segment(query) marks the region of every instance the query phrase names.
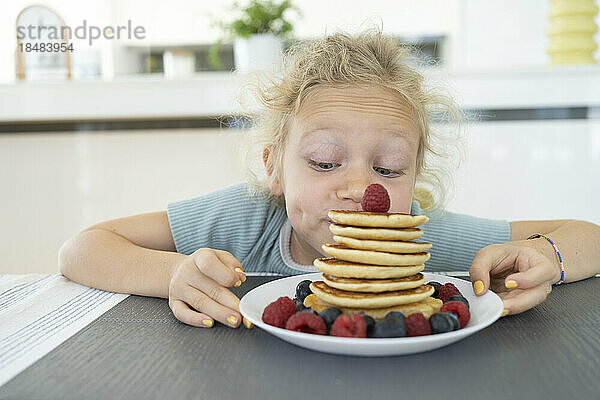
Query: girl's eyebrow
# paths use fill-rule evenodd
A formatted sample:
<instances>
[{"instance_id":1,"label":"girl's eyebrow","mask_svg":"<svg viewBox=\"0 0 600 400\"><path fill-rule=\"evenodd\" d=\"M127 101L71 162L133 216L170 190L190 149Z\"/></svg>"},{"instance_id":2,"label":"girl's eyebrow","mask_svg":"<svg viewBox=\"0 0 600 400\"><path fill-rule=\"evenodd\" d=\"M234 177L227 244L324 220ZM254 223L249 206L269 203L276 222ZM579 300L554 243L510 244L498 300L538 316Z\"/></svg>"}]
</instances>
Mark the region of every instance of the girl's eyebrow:
<instances>
[{"instance_id":1,"label":"girl's eyebrow","mask_svg":"<svg viewBox=\"0 0 600 400\"><path fill-rule=\"evenodd\" d=\"M376 150L376 159L380 162L391 162L389 163L405 162L411 159L412 149L405 145L381 145ZM315 156L319 155L335 157L336 156L340 156L346 153L345 149L339 145L334 141L322 140L318 140L302 146L302 154L306 156L310 155Z\"/></svg>"},{"instance_id":2,"label":"girl's eyebrow","mask_svg":"<svg viewBox=\"0 0 600 400\"><path fill-rule=\"evenodd\" d=\"M408 143L412 145L413 141L412 137L414 136L402 126L397 126L389 129L384 129L383 132L390 133L397 137L401 138L402 139Z\"/></svg>"},{"instance_id":3,"label":"girl's eyebrow","mask_svg":"<svg viewBox=\"0 0 600 400\"><path fill-rule=\"evenodd\" d=\"M401 126L395 126L391 128L382 129L381 132L393 134L394 136L399 137L409 142L411 142L412 135L405 128ZM315 133L320 132L339 132L342 130L335 127L323 126L322 127L310 128L302 132L301 140Z\"/></svg>"},{"instance_id":4,"label":"girl's eyebrow","mask_svg":"<svg viewBox=\"0 0 600 400\"><path fill-rule=\"evenodd\" d=\"M317 127L319 128L309 129L303 132L300 139L301 141L306 139L310 136L316 133L321 132L332 132L339 131L339 129L331 127Z\"/></svg>"},{"instance_id":5,"label":"girl's eyebrow","mask_svg":"<svg viewBox=\"0 0 600 400\"><path fill-rule=\"evenodd\" d=\"M404 162L410 159L406 152L402 152L400 153L386 154L380 158L380 161L385 162Z\"/></svg>"},{"instance_id":6,"label":"girl's eyebrow","mask_svg":"<svg viewBox=\"0 0 600 400\"><path fill-rule=\"evenodd\" d=\"M377 148L384 151L390 149L390 147L397 149L404 154L413 154L413 142L410 134L406 129L401 126L394 126L380 131L392 135L395 139L397 138L401 139L402 143L400 146L399 142L394 140L395 143L386 143L382 144ZM341 129L328 126L320 126L322 127L310 128L301 133L300 143L303 143L315 134L320 132L327 133L337 133L342 131ZM338 135L327 135L328 137L324 143L333 144L338 148L336 137Z\"/></svg>"},{"instance_id":7,"label":"girl's eyebrow","mask_svg":"<svg viewBox=\"0 0 600 400\"><path fill-rule=\"evenodd\" d=\"M399 151L404 154L404 153L408 153L409 154L413 152L412 142L407 139L403 137L402 136L403 141L401 145L399 142L387 143L383 143L378 146L378 150L390 150L390 149L395 152Z\"/></svg>"},{"instance_id":8,"label":"girl's eyebrow","mask_svg":"<svg viewBox=\"0 0 600 400\"><path fill-rule=\"evenodd\" d=\"M321 140L315 142L311 142L306 145L302 146L302 152L305 154L326 154L330 155L339 154L345 153L344 149L340 146L334 142L325 140L326 141L319 141Z\"/></svg>"}]
</instances>

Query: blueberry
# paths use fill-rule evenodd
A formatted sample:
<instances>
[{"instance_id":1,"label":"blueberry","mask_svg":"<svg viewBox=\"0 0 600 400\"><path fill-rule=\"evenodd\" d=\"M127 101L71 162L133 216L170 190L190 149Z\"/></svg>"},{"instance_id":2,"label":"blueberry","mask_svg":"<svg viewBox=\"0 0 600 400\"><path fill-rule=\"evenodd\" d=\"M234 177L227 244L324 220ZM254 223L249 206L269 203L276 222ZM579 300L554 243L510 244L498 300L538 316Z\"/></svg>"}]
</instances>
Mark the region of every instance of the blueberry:
<instances>
[{"instance_id":1,"label":"blueberry","mask_svg":"<svg viewBox=\"0 0 600 400\"><path fill-rule=\"evenodd\" d=\"M314 310L312 308L308 307L309 308L305 308L299 311L302 312L308 312L312 313L316 315L318 315L318 313Z\"/></svg>"},{"instance_id":2,"label":"blueberry","mask_svg":"<svg viewBox=\"0 0 600 400\"><path fill-rule=\"evenodd\" d=\"M309 280L303 280L297 285L296 290L296 298L297 298L303 302L306 297L310 294L312 294L312 292L309 287L309 285L313 282Z\"/></svg>"},{"instance_id":3,"label":"blueberry","mask_svg":"<svg viewBox=\"0 0 600 400\"><path fill-rule=\"evenodd\" d=\"M402 337L406 336L406 327L403 319L399 318L395 318L385 318L377 321L373 330L372 337L377 338Z\"/></svg>"},{"instance_id":4,"label":"blueberry","mask_svg":"<svg viewBox=\"0 0 600 400\"><path fill-rule=\"evenodd\" d=\"M303 302L299 300L299 299L295 297L294 299L296 306L295 311L297 312L302 311L306 308L303 303Z\"/></svg>"},{"instance_id":5,"label":"blueberry","mask_svg":"<svg viewBox=\"0 0 600 400\"><path fill-rule=\"evenodd\" d=\"M358 313L364 318L366 324L367 336L367 337L371 337L372 335L375 324L375 320L371 317L367 315L363 312L362 311Z\"/></svg>"},{"instance_id":6,"label":"blueberry","mask_svg":"<svg viewBox=\"0 0 600 400\"><path fill-rule=\"evenodd\" d=\"M390 312L384 317L385 319L390 318L398 318L404 321L405 317L403 313L397 311L394 311Z\"/></svg>"},{"instance_id":7,"label":"blueberry","mask_svg":"<svg viewBox=\"0 0 600 400\"><path fill-rule=\"evenodd\" d=\"M324 320L328 330L329 330L331 326L337 318L338 316L342 314L342 311L335 307L331 307L322 311L319 315L323 320Z\"/></svg>"},{"instance_id":8,"label":"blueberry","mask_svg":"<svg viewBox=\"0 0 600 400\"><path fill-rule=\"evenodd\" d=\"M449 298L448 301L458 301L462 302L468 307L469 307L469 303L467 299L462 296L458 295L454 295Z\"/></svg>"},{"instance_id":9,"label":"blueberry","mask_svg":"<svg viewBox=\"0 0 600 400\"><path fill-rule=\"evenodd\" d=\"M431 327L432 333L440 333L449 332L454 330L454 323L451 317L446 313L435 313L430 316L429 320Z\"/></svg>"},{"instance_id":10,"label":"blueberry","mask_svg":"<svg viewBox=\"0 0 600 400\"><path fill-rule=\"evenodd\" d=\"M434 290L434 292L432 295L432 297L437 298L438 294L439 294L438 289L442 284L438 282L434 281L430 281L432 282L428 282L427 285L433 286Z\"/></svg>"},{"instance_id":11,"label":"blueberry","mask_svg":"<svg viewBox=\"0 0 600 400\"><path fill-rule=\"evenodd\" d=\"M452 312L448 312L443 314L448 314L448 317L451 321L452 319L453 326L453 330L457 330L460 329L460 323L457 316L453 313Z\"/></svg>"}]
</instances>

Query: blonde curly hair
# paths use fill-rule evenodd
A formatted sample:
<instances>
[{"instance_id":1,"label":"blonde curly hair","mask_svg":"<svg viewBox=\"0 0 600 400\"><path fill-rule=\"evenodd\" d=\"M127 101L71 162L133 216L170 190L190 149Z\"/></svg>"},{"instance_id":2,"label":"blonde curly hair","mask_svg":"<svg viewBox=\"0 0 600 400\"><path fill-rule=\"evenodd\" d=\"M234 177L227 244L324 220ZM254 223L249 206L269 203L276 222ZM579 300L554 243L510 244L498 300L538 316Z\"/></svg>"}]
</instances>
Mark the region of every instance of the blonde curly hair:
<instances>
[{"instance_id":1,"label":"blonde curly hair","mask_svg":"<svg viewBox=\"0 0 600 400\"><path fill-rule=\"evenodd\" d=\"M462 127L465 119L463 113L441 85L426 85L424 77L417 69L421 64L414 48L400 43L394 38L386 37L378 30L362 32L355 36L344 33L334 33L318 40L301 42L291 47L284 56L282 73L278 77L254 75L255 81L244 86L245 93L254 96L254 108L258 102L258 110L245 116L254 124L246 132L245 142L242 147L246 177L250 194L254 196L261 195L281 207L285 207L285 198L270 193L262 159L264 149L271 145L274 177L282 177L282 163L290 119L298 112L303 101L310 89L316 86L335 87L364 84L387 87L400 93L412 108L420 136L420 141L417 153L415 186L412 198L418 201L422 209L430 213L443 212L454 189L453 174L462 161L465 148Z\"/></svg>"}]
</instances>

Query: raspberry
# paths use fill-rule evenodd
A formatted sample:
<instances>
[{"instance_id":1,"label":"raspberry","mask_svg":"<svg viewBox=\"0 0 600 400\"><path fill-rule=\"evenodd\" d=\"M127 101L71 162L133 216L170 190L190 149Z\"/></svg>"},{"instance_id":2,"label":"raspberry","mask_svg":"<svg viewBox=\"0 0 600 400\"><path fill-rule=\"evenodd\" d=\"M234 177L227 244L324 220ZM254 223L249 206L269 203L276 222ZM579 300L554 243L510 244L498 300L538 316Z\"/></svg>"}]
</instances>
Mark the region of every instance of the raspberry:
<instances>
[{"instance_id":1,"label":"raspberry","mask_svg":"<svg viewBox=\"0 0 600 400\"><path fill-rule=\"evenodd\" d=\"M352 319L346 314L341 314L335 321L331 327L330 332L331 336L347 337L366 338L366 323L363 317L360 314L356 313L352 315Z\"/></svg>"},{"instance_id":2,"label":"raspberry","mask_svg":"<svg viewBox=\"0 0 600 400\"><path fill-rule=\"evenodd\" d=\"M450 301L441 306L440 312L451 312L457 316L460 323L460 328L465 327L470 319L470 313L469 309L463 302L459 301Z\"/></svg>"},{"instance_id":3,"label":"raspberry","mask_svg":"<svg viewBox=\"0 0 600 400\"><path fill-rule=\"evenodd\" d=\"M300 332L322 335L326 335L326 326L324 320L318 316L312 313L306 312L298 312L290 317L287 322L285 328L289 330Z\"/></svg>"},{"instance_id":4,"label":"raspberry","mask_svg":"<svg viewBox=\"0 0 600 400\"><path fill-rule=\"evenodd\" d=\"M388 211L390 206L390 199L388 194L386 190L382 185L378 184L371 184L366 188L361 202L363 211L374 212L379 212L384 213Z\"/></svg>"},{"instance_id":5,"label":"raspberry","mask_svg":"<svg viewBox=\"0 0 600 400\"><path fill-rule=\"evenodd\" d=\"M458 295L462 296L462 294L459 290L454 284L450 283L446 283L445 286L450 288L451 289L455 291L456 295Z\"/></svg>"},{"instance_id":6,"label":"raspberry","mask_svg":"<svg viewBox=\"0 0 600 400\"><path fill-rule=\"evenodd\" d=\"M424 317L422 313L414 313L404 319L406 327L407 332L407 336L418 336L431 335L431 327L429 321Z\"/></svg>"},{"instance_id":7,"label":"raspberry","mask_svg":"<svg viewBox=\"0 0 600 400\"><path fill-rule=\"evenodd\" d=\"M264 310L262 316L262 320L266 323L277 327L284 328L288 319L295 313L296 308L296 304L293 300L286 296L282 296L275 301L268 305Z\"/></svg>"},{"instance_id":8,"label":"raspberry","mask_svg":"<svg viewBox=\"0 0 600 400\"><path fill-rule=\"evenodd\" d=\"M443 301L444 302L446 302L454 293L443 285L441 286L439 286L438 291L437 297Z\"/></svg>"},{"instance_id":9,"label":"raspberry","mask_svg":"<svg viewBox=\"0 0 600 400\"><path fill-rule=\"evenodd\" d=\"M441 299L444 303L447 302L450 297L456 295L461 295L461 294L456 287L452 284L446 284L438 287L438 298Z\"/></svg>"}]
</instances>

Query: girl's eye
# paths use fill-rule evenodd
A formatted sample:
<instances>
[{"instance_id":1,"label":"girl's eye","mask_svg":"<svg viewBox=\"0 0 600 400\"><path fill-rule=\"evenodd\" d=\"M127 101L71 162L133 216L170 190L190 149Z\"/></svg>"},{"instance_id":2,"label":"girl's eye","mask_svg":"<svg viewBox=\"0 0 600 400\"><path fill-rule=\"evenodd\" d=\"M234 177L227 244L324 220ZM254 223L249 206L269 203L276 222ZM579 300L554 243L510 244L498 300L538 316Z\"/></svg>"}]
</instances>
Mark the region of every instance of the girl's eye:
<instances>
[{"instance_id":1,"label":"girl's eye","mask_svg":"<svg viewBox=\"0 0 600 400\"><path fill-rule=\"evenodd\" d=\"M317 162L313 160L309 160L309 164L310 164L324 171L328 171L333 169L336 166L340 164L335 163Z\"/></svg>"},{"instance_id":2,"label":"girl's eye","mask_svg":"<svg viewBox=\"0 0 600 400\"><path fill-rule=\"evenodd\" d=\"M400 171L396 171L385 168L379 167L374 167L374 170L382 175L382 176L391 177L402 175L404 175L404 172Z\"/></svg>"},{"instance_id":3,"label":"girl's eye","mask_svg":"<svg viewBox=\"0 0 600 400\"><path fill-rule=\"evenodd\" d=\"M309 164L315 167L319 170L324 171L329 171L333 170L336 166L340 166L338 163L322 162L318 162L313 160L309 160ZM383 176L390 177L394 177L404 175L404 172L400 171L395 171L390 169L379 167L374 167L374 170Z\"/></svg>"}]
</instances>

